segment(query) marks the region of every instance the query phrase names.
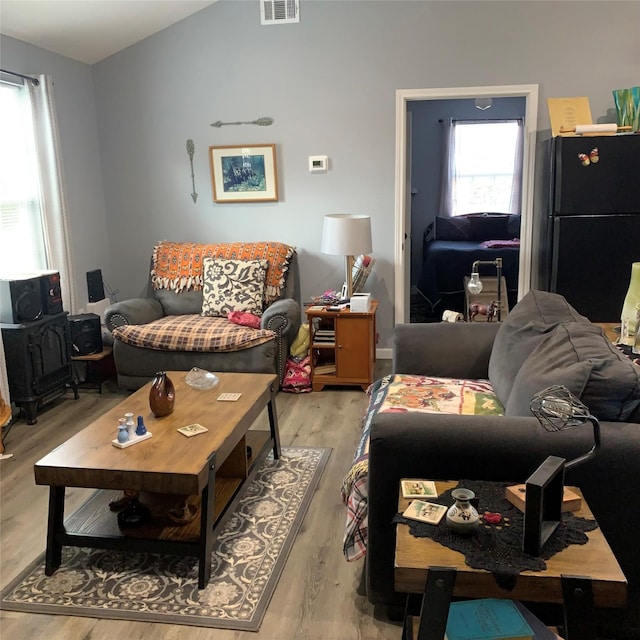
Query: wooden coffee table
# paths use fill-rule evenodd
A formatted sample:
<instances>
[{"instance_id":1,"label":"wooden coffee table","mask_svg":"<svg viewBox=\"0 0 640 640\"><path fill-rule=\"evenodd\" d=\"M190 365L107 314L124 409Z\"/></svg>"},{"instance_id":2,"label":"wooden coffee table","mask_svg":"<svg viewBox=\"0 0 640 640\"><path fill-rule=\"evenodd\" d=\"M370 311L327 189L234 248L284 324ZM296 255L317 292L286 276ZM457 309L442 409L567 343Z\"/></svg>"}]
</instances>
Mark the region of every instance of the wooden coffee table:
<instances>
[{"instance_id":1,"label":"wooden coffee table","mask_svg":"<svg viewBox=\"0 0 640 640\"><path fill-rule=\"evenodd\" d=\"M150 382L58 447L35 464L35 484L50 486L45 573L50 576L60 565L62 546L74 546L150 552L197 557L199 561L199 588L205 588L210 578L214 524L247 478L251 466L271 447L275 458L281 456L275 400L279 381L274 374L218 373L219 384L211 390L197 390L184 383L186 372L170 371L168 375L174 383L176 395L174 412L167 416L155 419L149 407ZM200 496L199 517L187 525L175 526L168 519L154 518L147 524L135 529L119 530L115 514L109 511L100 518L75 525L78 529L70 532L64 526L65 487L80 487L121 490L125 489L178 496ZM116 437L118 421L127 411L142 416L152 437L124 449L115 448L110 442ZM209 432L187 438L176 430L191 423L203 424ZM249 429L265 407L268 411L270 431ZM216 400L224 392L241 393L239 400L232 402ZM253 455L248 457L248 445Z\"/></svg>"},{"instance_id":2,"label":"wooden coffee table","mask_svg":"<svg viewBox=\"0 0 640 640\"><path fill-rule=\"evenodd\" d=\"M396 537L395 566L395 590L406 594L424 594L421 620L425 625L423 630L418 621L410 622L412 636L417 635L418 640L442 639L451 597L484 598L506 598L532 602L563 603L565 608L566 638L585 640L595 639L595 625L593 621L593 607L625 608L627 596L627 581L600 528L587 533L589 540L586 545L571 545L547 561L547 570L538 572L526 571L519 574L513 591L500 588L491 572L466 566L464 555L428 538L419 538L411 535L408 526L398 523ZM457 482L436 482L438 495L456 486ZM582 508L574 514L589 519L594 518L583 497ZM405 511L411 501L402 497L401 489L399 495L399 512ZM582 494L578 488L571 487L577 493ZM409 635L405 624L405 639Z\"/></svg>"}]
</instances>

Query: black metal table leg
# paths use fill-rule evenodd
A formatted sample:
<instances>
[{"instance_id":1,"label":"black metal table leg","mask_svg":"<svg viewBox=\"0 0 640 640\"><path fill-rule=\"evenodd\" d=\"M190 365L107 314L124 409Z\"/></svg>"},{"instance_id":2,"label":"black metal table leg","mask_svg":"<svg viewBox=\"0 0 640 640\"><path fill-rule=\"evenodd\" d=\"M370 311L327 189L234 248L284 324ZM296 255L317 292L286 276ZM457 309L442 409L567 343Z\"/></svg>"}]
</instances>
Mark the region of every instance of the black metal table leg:
<instances>
[{"instance_id":1,"label":"black metal table leg","mask_svg":"<svg viewBox=\"0 0 640 640\"><path fill-rule=\"evenodd\" d=\"M45 574L48 576L52 575L61 563L62 544L58 540L58 534L64 532L64 508L65 486L50 486L49 495L47 542L45 557Z\"/></svg>"},{"instance_id":2,"label":"black metal table leg","mask_svg":"<svg viewBox=\"0 0 640 640\"><path fill-rule=\"evenodd\" d=\"M281 454L281 449L277 414L275 402L275 398L277 391L277 383L271 386L271 396L267 406L268 406L268 411L270 428L273 445L273 449L274 459L279 459Z\"/></svg>"},{"instance_id":3,"label":"black metal table leg","mask_svg":"<svg viewBox=\"0 0 640 640\"><path fill-rule=\"evenodd\" d=\"M213 545L213 521L215 494L215 453L209 458L208 465L208 481L201 494L200 535L200 544L198 560L199 569L198 578L198 589L204 589L207 585L211 575L211 557Z\"/></svg>"},{"instance_id":4,"label":"black metal table leg","mask_svg":"<svg viewBox=\"0 0 640 640\"><path fill-rule=\"evenodd\" d=\"M413 629L413 620L414 616L419 615L422 603L422 596L419 594L408 594L406 601L405 612L403 626L402 640L414 640Z\"/></svg>"},{"instance_id":5,"label":"black metal table leg","mask_svg":"<svg viewBox=\"0 0 640 640\"><path fill-rule=\"evenodd\" d=\"M31 400L33 401L17 402L16 403L25 414L27 424L32 425L37 424L37 416L38 400Z\"/></svg>"},{"instance_id":6,"label":"black metal table leg","mask_svg":"<svg viewBox=\"0 0 640 640\"><path fill-rule=\"evenodd\" d=\"M565 635L565 640L596 640L596 633L594 616L592 580L588 577L561 575L564 605Z\"/></svg>"},{"instance_id":7,"label":"black metal table leg","mask_svg":"<svg viewBox=\"0 0 640 640\"><path fill-rule=\"evenodd\" d=\"M402 640L417 640L414 635L414 619L416 618L420 619L421 612L423 608L424 594L416 593L407 594L403 627Z\"/></svg>"},{"instance_id":8,"label":"black metal table leg","mask_svg":"<svg viewBox=\"0 0 640 640\"><path fill-rule=\"evenodd\" d=\"M449 567L429 567L425 590L421 600L420 621L418 629L417 640L443 640L445 633L447 620L456 577L456 570ZM414 595L410 594L407 599L407 607L403 631L403 640L413 640L412 617L415 613L415 602Z\"/></svg>"}]
</instances>

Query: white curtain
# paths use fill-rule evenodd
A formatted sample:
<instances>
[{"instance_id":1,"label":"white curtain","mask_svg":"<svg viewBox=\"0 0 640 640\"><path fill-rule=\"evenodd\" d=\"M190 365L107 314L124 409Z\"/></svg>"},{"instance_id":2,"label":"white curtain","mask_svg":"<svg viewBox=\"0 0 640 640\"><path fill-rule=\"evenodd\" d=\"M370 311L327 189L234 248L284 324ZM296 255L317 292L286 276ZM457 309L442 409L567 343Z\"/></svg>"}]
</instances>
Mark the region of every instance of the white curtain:
<instances>
[{"instance_id":1,"label":"white curtain","mask_svg":"<svg viewBox=\"0 0 640 640\"><path fill-rule=\"evenodd\" d=\"M523 172L524 123L524 119L518 119L518 134L515 149L514 172L509 211L513 213L521 213L522 209L521 196L522 192Z\"/></svg>"},{"instance_id":2,"label":"white curtain","mask_svg":"<svg viewBox=\"0 0 640 640\"><path fill-rule=\"evenodd\" d=\"M49 75L37 75L39 83L27 82L32 108L37 155L39 166L47 258L49 268L60 272L62 291L63 307L72 314L76 312L75 283L70 237L70 227L64 188L65 184L59 140L59 133L53 94L53 83Z\"/></svg>"},{"instance_id":3,"label":"white curtain","mask_svg":"<svg viewBox=\"0 0 640 640\"><path fill-rule=\"evenodd\" d=\"M0 394L8 406L11 407L11 403L10 399L8 381L4 348L2 337L2 333L0 330ZM0 427L4 426L2 423Z\"/></svg>"},{"instance_id":4,"label":"white curtain","mask_svg":"<svg viewBox=\"0 0 640 640\"><path fill-rule=\"evenodd\" d=\"M454 151L455 131L454 123L451 119L444 127L442 139L443 146L442 153L442 168L440 194L439 215L445 217L451 216L453 208L452 200L453 190L453 179L455 168L455 155Z\"/></svg>"},{"instance_id":5,"label":"white curtain","mask_svg":"<svg viewBox=\"0 0 640 640\"><path fill-rule=\"evenodd\" d=\"M508 123L517 123L517 133L514 148L513 172L509 202L500 207L500 212L509 213L520 213L523 173L524 122L522 118L517 120L488 120L476 121L472 120L462 121L450 120L443 135L444 142L439 211L440 216L450 216L454 214L454 201L457 182L460 178L460 163L456 158L462 154L461 162L467 159L464 150L456 148L456 143L465 145L457 135L456 126L481 125ZM465 162L468 168L469 162Z\"/></svg>"}]
</instances>

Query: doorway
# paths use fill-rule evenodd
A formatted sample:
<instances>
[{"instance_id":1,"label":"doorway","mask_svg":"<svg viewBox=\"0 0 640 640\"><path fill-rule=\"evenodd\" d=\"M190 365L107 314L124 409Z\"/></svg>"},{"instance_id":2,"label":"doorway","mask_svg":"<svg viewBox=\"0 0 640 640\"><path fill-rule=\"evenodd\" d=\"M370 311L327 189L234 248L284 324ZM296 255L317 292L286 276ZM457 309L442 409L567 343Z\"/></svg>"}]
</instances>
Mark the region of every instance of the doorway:
<instances>
[{"instance_id":1,"label":"doorway","mask_svg":"<svg viewBox=\"0 0 640 640\"><path fill-rule=\"evenodd\" d=\"M396 91L396 134L395 223L395 286L394 323L403 323L409 320L411 241L411 232L410 119L407 106L410 101L475 98L524 97L525 101L521 234L518 286L519 299L531 288L531 277L533 213L533 187L535 142L537 119L538 85L514 85L509 86L495 86L435 89L412 89Z\"/></svg>"}]
</instances>

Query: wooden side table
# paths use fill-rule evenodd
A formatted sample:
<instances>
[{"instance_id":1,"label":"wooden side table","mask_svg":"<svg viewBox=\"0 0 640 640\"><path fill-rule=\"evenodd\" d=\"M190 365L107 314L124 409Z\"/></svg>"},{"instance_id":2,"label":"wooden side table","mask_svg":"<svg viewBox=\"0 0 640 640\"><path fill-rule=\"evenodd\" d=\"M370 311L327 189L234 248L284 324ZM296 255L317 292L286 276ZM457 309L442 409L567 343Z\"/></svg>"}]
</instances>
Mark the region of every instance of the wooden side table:
<instances>
[{"instance_id":1,"label":"wooden side table","mask_svg":"<svg viewBox=\"0 0 640 640\"><path fill-rule=\"evenodd\" d=\"M420 620L417 624L417 640L442 640L446 623L451 597L484 598L505 598L533 602L564 603L567 640L595 640L595 625L593 621L593 607L625 608L627 596L627 581L600 528L587 533L589 540L586 545L571 545L547 561L547 570L538 572L526 571L519 574L514 589L510 591L502 589L489 571L472 568L466 565L464 555L428 538L418 538L411 535L407 525L397 524L395 566L395 590L409 594L423 594ZM594 518L583 496L582 507L575 515L590 519ZM404 639L413 637L414 625L410 615L405 622ZM456 486L456 482L436 482L438 495ZM411 501L404 498L399 490L399 511L404 511ZM578 488L570 487L577 493L582 494Z\"/></svg>"},{"instance_id":2,"label":"wooden side table","mask_svg":"<svg viewBox=\"0 0 640 640\"><path fill-rule=\"evenodd\" d=\"M323 307L311 307L306 309L310 330L310 346L311 374L313 391L321 391L325 385L337 385L360 386L364 391L373 381L375 357L376 331L375 319L378 302L372 301L370 310L366 312L352 312L348 309L337 311L330 311Z\"/></svg>"},{"instance_id":3,"label":"wooden side table","mask_svg":"<svg viewBox=\"0 0 640 640\"><path fill-rule=\"evenodd\" d=\"M111 346L103 346L102 351L97 353L81 356L71 356L72 362L82 362L86 363L86 368L87 378L84 382L76 383L78 389L86 388L93 389L97 389L100 394L102 393L102 385L104 381L110 377L113 371L113 358Z\"/></svg>"}]
</instances>

